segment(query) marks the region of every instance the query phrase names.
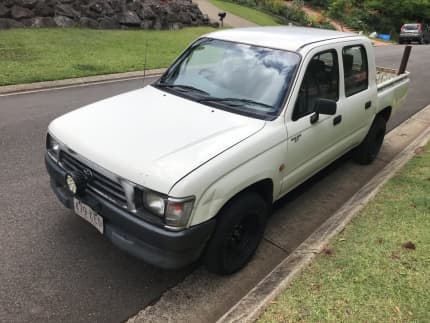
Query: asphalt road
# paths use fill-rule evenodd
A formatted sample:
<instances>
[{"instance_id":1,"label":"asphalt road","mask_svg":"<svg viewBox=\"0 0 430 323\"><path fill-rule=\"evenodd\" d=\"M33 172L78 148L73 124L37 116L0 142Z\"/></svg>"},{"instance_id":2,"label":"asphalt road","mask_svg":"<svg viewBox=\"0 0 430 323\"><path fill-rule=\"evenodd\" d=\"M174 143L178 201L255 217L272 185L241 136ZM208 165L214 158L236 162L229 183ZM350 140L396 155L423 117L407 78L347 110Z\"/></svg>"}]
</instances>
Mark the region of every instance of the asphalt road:
<instances>
[{"instance_id":1,"label":"asphalt road","mask_svg":"<svg viewBox=\"0 0 430 323\"><path fill-rule=\"evenodd\" d=\"M43 92L6 96L0 96L0 275L0 322L41 322L56 321L79 322L122 322L159 298L162 293L183 280L194 268L171 272L160 270L124 254L102 238L92 227L61 206L51 191L43 160L45 133L48 123L59 115L100 99L141 87L143 82L134 80ZM414 46L408 70L412 73L412 84L405 106L390 123L390 128L398 124L430 102L430 46ZM403 46L377 47L377 65L398 67ZM295 244L311 232L301 232ZM307 194L306 187L299 194ZM281 213L282 205L276 209ZM245 292L238 287L238 293Z\"/></svg>"}]
</instances>

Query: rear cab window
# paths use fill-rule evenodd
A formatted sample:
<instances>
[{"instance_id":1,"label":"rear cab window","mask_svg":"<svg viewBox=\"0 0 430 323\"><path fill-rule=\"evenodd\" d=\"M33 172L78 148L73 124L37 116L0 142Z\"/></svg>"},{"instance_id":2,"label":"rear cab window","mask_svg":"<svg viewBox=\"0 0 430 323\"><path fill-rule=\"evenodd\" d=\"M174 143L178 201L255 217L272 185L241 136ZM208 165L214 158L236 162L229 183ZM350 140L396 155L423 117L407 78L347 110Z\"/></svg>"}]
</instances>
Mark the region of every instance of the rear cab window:
<instances>
[{"instance_id":1,"label":"rear cab window","mask_svg":"<svg viewBox=\"0 0 430 323\"><path fill-rule=\"evenodd\" d=\"M420 24L405 24L403 27L403 29L408 30L418 30L422 27L421 26Z\"/></svg>"}]
</instances>

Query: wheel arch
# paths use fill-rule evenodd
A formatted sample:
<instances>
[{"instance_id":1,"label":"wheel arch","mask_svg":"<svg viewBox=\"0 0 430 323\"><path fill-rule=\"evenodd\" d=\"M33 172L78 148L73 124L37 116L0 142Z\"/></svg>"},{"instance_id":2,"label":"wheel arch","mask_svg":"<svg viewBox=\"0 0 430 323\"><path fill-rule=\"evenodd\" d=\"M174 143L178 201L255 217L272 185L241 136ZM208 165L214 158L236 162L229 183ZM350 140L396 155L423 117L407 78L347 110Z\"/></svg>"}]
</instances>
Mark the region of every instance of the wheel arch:
<instances>
[{"instance_id":1,"label":"wheel arch","mask_svg":"<svg viewBox=\"0 0 430 323\"><path fill-rule=\"evenodd\" d=\"M243 189L230 198L221 209L224 208L225 205L238 196L243 193L246 192L252 191L259 194L265 201L269 208L272 205L273 201L273 189L274 191L273 183L272 179L268 178L264 179L254 183Z\"/></svg>"},{"instance_id":2,"label":"wheel arch","mask_svg":"<svg viewBox=\"0 0 430 323\"><path fill-rule=\"evenodd\" d=\"M221 186L215 187L209 191L204 196L199 202L199 214L191 218L191 222L196 219L200 220L193 222L196 224L206 221L206 219L215 218L230 204L242 194L246 192L254 192L260 195L266 203L269 213L271 210L271 205L272 205L276 188L272 178L268 177L260 177L259 179L255 179L243 185L238 186L233 189L225 186Z\"/></svg>"},{"instance_id":3,"label":"wheel arch","mask_svg":"<svg viewBox=\"0 0 430 323\"><path fill-rule=\"evenodd\" d=\"M273 203L273 192L274 188L272 179L268 178L265 178L247 186L242 189L230 197L221 207L218 211L215 216L216 217L231 203L241 195L247 192L254 192L261 196L264 200L268 206L268 210L271 210L271 206Z\"/></svg>"}]
</instances>

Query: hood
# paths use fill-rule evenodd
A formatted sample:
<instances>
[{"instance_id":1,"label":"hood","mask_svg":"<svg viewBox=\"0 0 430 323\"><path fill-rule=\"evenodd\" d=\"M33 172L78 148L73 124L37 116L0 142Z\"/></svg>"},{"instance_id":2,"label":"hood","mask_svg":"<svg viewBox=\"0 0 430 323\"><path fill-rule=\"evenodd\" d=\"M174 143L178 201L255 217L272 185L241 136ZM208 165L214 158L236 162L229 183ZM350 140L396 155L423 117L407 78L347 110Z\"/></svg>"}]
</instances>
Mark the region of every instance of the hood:
<instances>
[{"instance_id":1,"label":"hood","mask_svg":"<svg viewBox=\"0 0 430 323\"><path fill-rule=\"evenodd\" d=\"M56 119L49 125L49 132L68 147L89 160L117 175L153 190L167 194L176 182L210 159L255 133L264 127L265 121L220 110L167 93L151 86L101 101L71 112Z\"/></svg>"}]
</instances>

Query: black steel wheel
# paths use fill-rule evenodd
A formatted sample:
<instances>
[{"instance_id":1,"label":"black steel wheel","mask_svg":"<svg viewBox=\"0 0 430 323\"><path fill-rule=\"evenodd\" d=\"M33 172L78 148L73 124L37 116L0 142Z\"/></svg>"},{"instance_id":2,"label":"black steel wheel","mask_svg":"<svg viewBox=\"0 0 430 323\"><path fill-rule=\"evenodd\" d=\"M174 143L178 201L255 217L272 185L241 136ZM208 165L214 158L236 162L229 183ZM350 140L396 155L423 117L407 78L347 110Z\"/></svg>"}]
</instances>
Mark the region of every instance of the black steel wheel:
<instances>
[{"instance_id":1,"label":"black steel wheel","mask_svg":"<svg viewBox=\"0 0 430 323\"><path fill-rule=\"evenodd\" d=\"M377 156L380 150L385 136L386 128L386 120L380 116L376 116L368 133L363 141L355 150L353 156L354 159L357 163L365 165L373 162Z\"/></svg>"},{"instance_id":2,"label":"black steel wheel","mask_svg":"<svg viewBox=\"0 0 430 323\"><path fill-rule=\"evenodd\" d=\"M219 214L217 220L218 221L216 229L208 244L204 257L205 266L211 272L222 275L232 274L245 266L253 256L263 236L265 227L268 210L267 204L261 196L254 192L245 192L228 203Z\"/></svg>"}]
</instances>

